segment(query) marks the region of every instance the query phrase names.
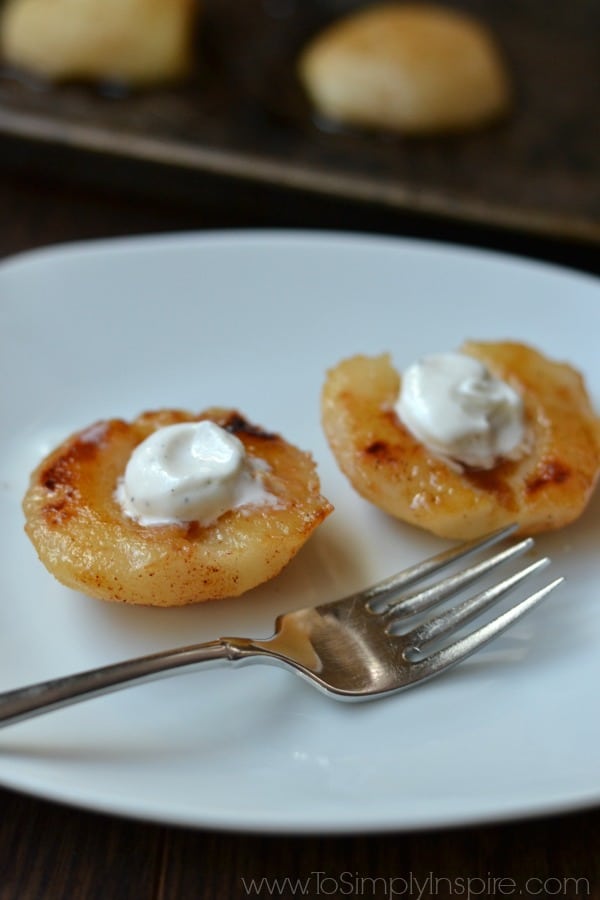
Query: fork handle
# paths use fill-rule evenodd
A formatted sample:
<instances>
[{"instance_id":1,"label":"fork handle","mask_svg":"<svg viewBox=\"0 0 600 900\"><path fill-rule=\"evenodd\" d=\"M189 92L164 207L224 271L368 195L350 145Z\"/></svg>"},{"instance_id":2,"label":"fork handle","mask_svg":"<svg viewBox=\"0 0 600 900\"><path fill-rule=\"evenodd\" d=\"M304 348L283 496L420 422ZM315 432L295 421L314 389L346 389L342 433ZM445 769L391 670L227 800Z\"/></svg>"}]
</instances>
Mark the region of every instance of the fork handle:
<instances>
[{"instance_id":1,"label":"fork handle","mask_svg":"<svg viewBox=\"0 0 600 900\"><path fill-rule=\"evenodd\" d=\"M156 679L176 670L197 665L211 665L243 658L252 646L252 642L242 639L222 638L218 640L162 652L35 684L0 694L0 727L87 699L114 691L128 686Z\"/></svg>"}]
</instances>

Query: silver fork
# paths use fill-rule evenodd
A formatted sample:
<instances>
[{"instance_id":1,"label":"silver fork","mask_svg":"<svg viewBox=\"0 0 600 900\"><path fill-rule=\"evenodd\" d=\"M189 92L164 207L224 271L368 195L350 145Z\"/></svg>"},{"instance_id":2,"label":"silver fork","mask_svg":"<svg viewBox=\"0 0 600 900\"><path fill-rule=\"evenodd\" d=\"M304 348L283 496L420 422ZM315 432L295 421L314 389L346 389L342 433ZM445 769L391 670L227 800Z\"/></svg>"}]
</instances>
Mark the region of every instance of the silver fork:
<instances>
[{"instance_id":1,"label":"silver fork","mask_svg":"<svg viewBox=\"0 0 600 900\"><path fill-rule=\"evenodd\" d=\"M515 531L515 525L437 555L357 593L317 607L302 609L277 617L274 636L266 640L225 638L154 654L0 694L0 724L13 723L59 707L202 664L263 662L287 667L333 698L344 700L369 700L405 689L448 670L482 647L533 608L564 579L557 578L475 630L439 647L439 642L455 635L458 630L550 562L548 558L540 559L469 597L424 619L423 613L438 606L493 570L529 550L534 545L531 537L509 545L416 592L414 586L456 562L499 543Z\"/></svg>"}]
</instances>

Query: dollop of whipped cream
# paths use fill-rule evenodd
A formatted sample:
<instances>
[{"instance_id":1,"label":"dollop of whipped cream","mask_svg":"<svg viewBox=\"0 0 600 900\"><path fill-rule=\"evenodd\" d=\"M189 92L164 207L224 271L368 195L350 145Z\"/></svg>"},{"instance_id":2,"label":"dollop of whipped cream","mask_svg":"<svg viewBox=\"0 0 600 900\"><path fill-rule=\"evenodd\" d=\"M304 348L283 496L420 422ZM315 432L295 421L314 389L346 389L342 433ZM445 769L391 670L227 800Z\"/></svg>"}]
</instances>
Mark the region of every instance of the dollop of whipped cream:
<instances>
[{"instance_id":1,"label":"dollop of whipped cream","mask_svg":"<svg viewBox=\"0 0 600 900\"><path fill-rule=\"evenodd\" d=\"M414 436L433 452L451 461L473 468L491 469L503 458L518 458L522 451L525 439L524 411L522 397L508 383L495 377L480 360L461 353L441 353L426 356L411 366L402 376L402 385L396 411L401 420Z\"/></svg>"},{"instance_id":2,"label":"dollop of whipped cream","mask_svg":"<svg viewBox=\"0 0 600 900\"><path fill-rule=\"evenodd\" d=\"M276 503L276 498L267 491L260 477L261 472L269 468L265 463L248 458L243 443L236 437L210 420L169 425L155 431L136 447L129 460L123 477L117 485L116 496L125 514L145 525L169 524L196 521L203 525L211 524L227 511L247 504L260 505Z\"/></svg>"}]
</instances>

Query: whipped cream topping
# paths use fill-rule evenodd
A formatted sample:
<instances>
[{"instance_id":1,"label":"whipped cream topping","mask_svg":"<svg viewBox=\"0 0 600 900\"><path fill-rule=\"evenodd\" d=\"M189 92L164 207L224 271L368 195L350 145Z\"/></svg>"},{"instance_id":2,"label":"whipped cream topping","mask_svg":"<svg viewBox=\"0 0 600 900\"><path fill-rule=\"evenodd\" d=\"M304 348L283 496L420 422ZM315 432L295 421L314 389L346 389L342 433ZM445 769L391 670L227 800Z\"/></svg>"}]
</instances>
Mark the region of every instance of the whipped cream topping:
<instances>
[{"instance_id":1,"label":"whipped cream topping","mask_svg":"<svg viewBox=\"0 0 600 900\"><path fill-rule=\"evenodd\" d=\"M250 504L254 505L275 504L277 499L266 490L260 476L267 466L262 462L248 458L243 443L235 436L209 420L171 425L158 429L135 448L128 462L124 476L117 485L116 496L125 514L145 525L171 524L197 521L204 525L211 524L227 511Z\"/></svg>"},{"instance_id":2,"label":"whipped cream topping","mask_svg":"<svg viewBox=\"0 0 600 900\"><path fill-rule=\"evenodd\" d=\"M402 376L402 385L396 411L401 420L416 438L432 451L445 458L470 467L482 469L492 469L502 458L517 458L522 451L525 435L524 412L522 398L508 383L495 377L479 360L461 353L440 353L426 356L410 367Z\"/></svg>"}]
</instances>

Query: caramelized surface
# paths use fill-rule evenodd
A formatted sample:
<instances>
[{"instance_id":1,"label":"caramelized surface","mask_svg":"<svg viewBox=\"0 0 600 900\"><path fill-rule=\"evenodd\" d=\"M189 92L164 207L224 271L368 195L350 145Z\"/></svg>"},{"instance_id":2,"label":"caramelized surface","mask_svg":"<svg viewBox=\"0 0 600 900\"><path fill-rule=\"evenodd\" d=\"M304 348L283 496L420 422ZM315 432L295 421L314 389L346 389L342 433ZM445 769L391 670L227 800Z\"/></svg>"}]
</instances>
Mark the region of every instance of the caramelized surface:
<instances>
[{"instance_id":1,"label":"caramelized surface","mask_svg":"<svg viewBox=\"0 0 600 900\"><path fill-rule=\"evenodd\" d=\"M214 408L197 415L175 409L145 413L130 423L117 419L100 422L72 436L46 458L34 472L23 503L27 531L43 563L63 584L101 599L162 606L181 605L208 599L237 596L279 573L333 508L321 494L313 459L281 438L247 422L237 411ZM266 489L278 498L275 506L245 506L228 512L206 528L195 522L179 525L143 526L123 514L113 494L133 449L154 430L172 423L210 419L235 434L243 442L248 456L264 460L270 469L263 475Z\"/></svg>"},{"instance_id":2,"label":"caramelized surface","mask_svg":"<svg viewBox=\"0 0 600 900\"><path fill-rule=\"evenodd\" d=\"M400 422L394 410L400 387L400 378L387 355L375 357L357 356L344 360L328 373L322 396L322 419L325 432L339 466L362 496L397 518L449 538L467 539L516 521L522 532L529 534L562 527L580 515L589 500L600 472L600 427L589 401L582 377L571 366L549 360L533 349L518 343L485 343L467 342L461 350L481 360L495 375L508 381L523 395L530 447L518 461L503 461L490 471L458 470L427 450Z\"/></svg>"}]
</instances>

